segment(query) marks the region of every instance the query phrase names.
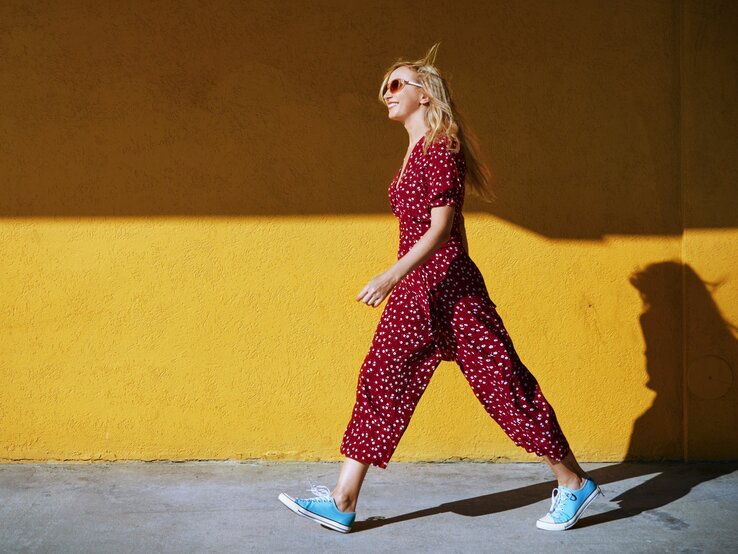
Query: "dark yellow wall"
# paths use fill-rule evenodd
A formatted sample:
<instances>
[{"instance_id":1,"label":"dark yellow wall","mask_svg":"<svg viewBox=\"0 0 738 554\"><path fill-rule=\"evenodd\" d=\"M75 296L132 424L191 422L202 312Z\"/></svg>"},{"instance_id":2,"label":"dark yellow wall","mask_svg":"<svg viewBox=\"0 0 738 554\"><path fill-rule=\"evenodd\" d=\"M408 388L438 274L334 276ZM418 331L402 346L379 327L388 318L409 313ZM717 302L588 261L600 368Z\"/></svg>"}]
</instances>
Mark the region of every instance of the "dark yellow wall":
<instances>
[{"instance_id":1,"label":"dark yellow wall","mask_svg":"<svg viewBox=\"0 0 738 554\"><path fill-rule=\"evenodd\" d=\"M738 122L738 3L725 1L556 2L4 2L0 6L0 315L0 460L99 459L340 459L338 447L353 404L356 378L381 311L353 301L366 282L395 261L398 225L388 206L387 187L403 159L408 136L375 99L384 70L397 56L418 57L439 40L438 64L481 142L499 200L490 206L468 195L465 208L471 255L481 270L521 358L538 379L580 461L738 458L737 332ZM469 458L515 460L536 459L513 444L486 414L454 364L441 364L393 460Z\"/></svg>"}]
</instances>

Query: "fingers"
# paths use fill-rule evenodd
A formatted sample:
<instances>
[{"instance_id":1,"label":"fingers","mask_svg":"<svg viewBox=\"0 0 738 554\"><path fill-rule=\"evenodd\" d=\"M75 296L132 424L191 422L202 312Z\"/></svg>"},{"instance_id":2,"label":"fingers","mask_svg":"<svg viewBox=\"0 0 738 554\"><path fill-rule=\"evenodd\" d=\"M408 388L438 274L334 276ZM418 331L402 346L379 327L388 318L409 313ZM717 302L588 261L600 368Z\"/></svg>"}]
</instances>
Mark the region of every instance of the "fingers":
<instances>
[{"instance_id":1,"label":"fingers","mask_svg":"<svg viewBox=\"0 0 738 554\"><path fill-rule=\"evenodd\" d=\"M369 281L361 291L356 298L356 301L361 301L365 303L369 306L376 307L386 298L394 286L381 274Z\"/></svg>"},{"instance_id":2,"label":"fingers","mask_svg":"<svg viewBox=\"0 0 738 554\"><path fill-rule=\"evenodd\" d=\"M379 305L383 300L386 295L380 291L374 291L362 290L362 292L357 296L356 301L360 300L370 306L375 307Z\"/></svg>"},{"instance_id":3,"label":"fingers","mask_svg":"<svg viewBox=\"0 0 738 554\"><path fill-rule=\"evenodd\" d=\"M356 299L357 301L361 300L363 302L367 303L369 299L373 296L374 292L369 290L365 287L359 294Z\"/></svg>"}]
</instances>

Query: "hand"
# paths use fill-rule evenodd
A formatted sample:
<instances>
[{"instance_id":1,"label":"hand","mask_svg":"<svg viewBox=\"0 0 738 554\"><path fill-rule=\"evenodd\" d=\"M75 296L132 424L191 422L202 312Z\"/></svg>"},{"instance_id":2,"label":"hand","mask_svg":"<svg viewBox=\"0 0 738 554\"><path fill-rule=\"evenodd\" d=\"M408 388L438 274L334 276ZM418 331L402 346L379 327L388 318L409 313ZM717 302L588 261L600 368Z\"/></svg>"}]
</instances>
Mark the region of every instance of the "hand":
<instances>
[{"instance_id":1,"label":"hand","mask_svg":"<svg viewBox=\"0 0 738 554\"><path fill-rule=\"evenodd\" d=\"M362 290L356 298L356 301L361 301L372 307L378 306L392 290L399 281L393 273L389 272L385 272L374 277Z\"/></svg>"}]
</instances>

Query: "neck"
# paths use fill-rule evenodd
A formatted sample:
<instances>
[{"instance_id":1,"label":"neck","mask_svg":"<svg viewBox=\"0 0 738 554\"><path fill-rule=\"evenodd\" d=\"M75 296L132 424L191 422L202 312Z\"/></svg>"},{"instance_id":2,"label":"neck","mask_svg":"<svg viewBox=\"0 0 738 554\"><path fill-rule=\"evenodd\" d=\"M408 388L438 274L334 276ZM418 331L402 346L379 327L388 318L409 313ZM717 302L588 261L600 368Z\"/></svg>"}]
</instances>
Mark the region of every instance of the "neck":
<instances>
[{"instance_id":1,"label":"neck","mask_svg":"<svg viewBox=\"0 0 738 554\"><path fill-rule=\"evenodd\" d=\"M405 127L409 137L409 146L411 147L417 143L429 130L426 124L424 110L420 110L415 112L412 116L405 121Z\"/></svg>"}]
</instances>

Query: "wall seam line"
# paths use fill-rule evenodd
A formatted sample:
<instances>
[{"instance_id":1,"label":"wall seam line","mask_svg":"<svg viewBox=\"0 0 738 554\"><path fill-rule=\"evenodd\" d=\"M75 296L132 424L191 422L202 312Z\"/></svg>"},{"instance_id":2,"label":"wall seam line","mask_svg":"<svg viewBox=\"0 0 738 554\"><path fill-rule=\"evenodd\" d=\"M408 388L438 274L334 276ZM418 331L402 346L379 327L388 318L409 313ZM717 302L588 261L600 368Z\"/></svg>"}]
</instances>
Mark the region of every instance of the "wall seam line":
<instances>
[{"instance_id":1,"label":"wall seam line","mask_svg":"<svg viewBox=\"0 0 738 554\"><path fill-rule=\"evenodd\" d=\"M689 462L689 426L688 422L689 408L687 350L687 308L686 271L687 255L685 242L686 236L686 219L685 215L686 197L684 182L684 125L683 121L684 113L684 29L684 13L686 9L686 0L677 0L678 11L677 18L677 70L678 74L677 87L678 114L677 121L678 149L677 153L678 167L678 185L680 196L680 215L681 221L680 244L681 288L681 327L682 333L681 348L682 370L682 424L683 458L684 462Z\"/></svg>"}]
</instances>

